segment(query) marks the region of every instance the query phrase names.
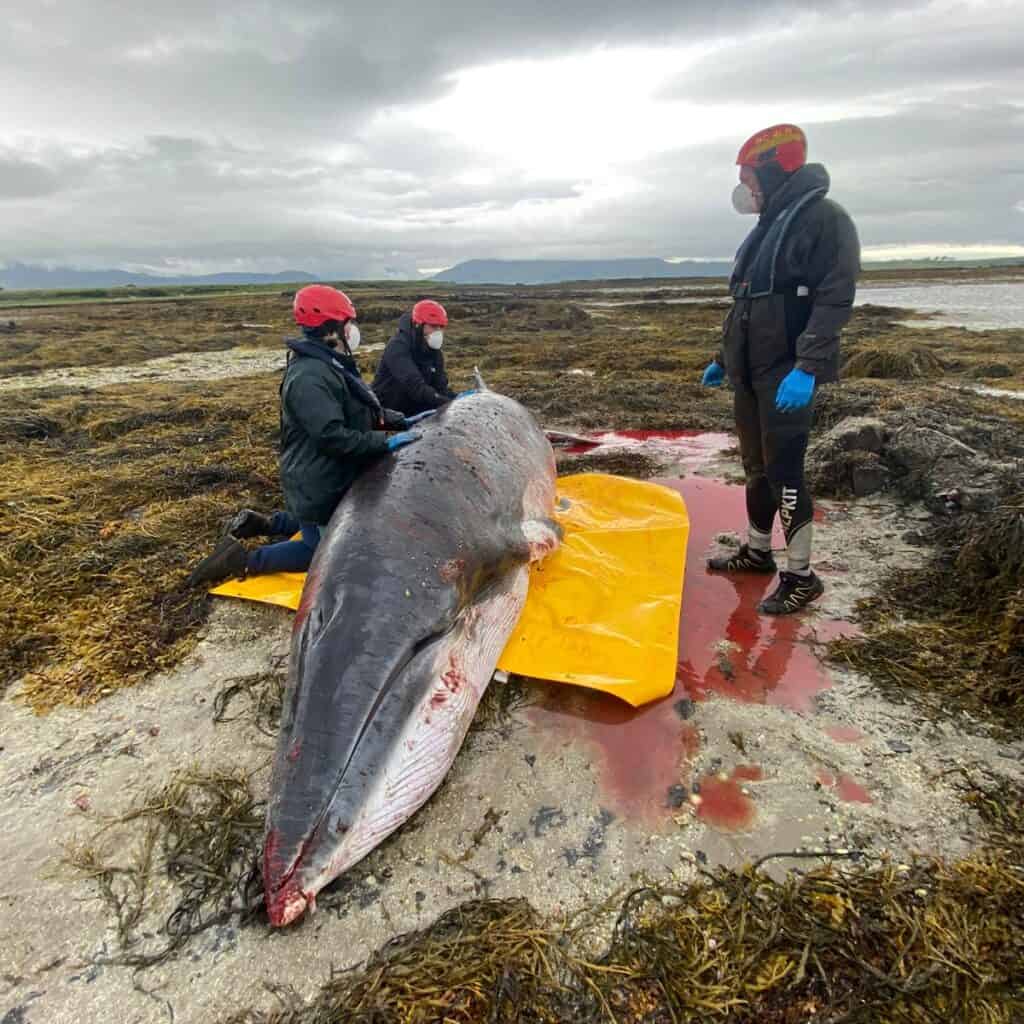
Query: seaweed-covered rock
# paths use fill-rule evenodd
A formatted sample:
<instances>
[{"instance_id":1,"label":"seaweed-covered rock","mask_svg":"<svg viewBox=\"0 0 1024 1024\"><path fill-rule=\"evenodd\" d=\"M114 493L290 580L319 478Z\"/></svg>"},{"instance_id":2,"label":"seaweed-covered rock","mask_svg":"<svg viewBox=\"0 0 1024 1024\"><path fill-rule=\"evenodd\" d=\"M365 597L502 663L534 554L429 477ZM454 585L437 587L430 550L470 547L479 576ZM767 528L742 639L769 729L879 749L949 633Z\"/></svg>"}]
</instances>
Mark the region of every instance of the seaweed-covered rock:
<instances>
[{"instance_id":1,"label":"seaweed-covered rock","mask_svg":"<svg viewBox=\"0 0 1024 1024\"><path fill-rule=\"evenodd\" d=\"M880 452L885 444L887 430L882 420L869 417L850 417L841 421L821 438L819 444L832 446L844 451L855 451Z\"/></svg>"},{"instance_id":2,"label":"seaweed-covered rock","mask_svg":"<svg viewBox=\"0 0 1024 1024\"><path fill-rule=\"evenodd\" d=\"M1013 376L1014 372L1012 368L1004 363L993 362L995 363L985 363L974 366L967 373L968 376L977 379L1003 379Z\"/></svg>"},{"instance_id":3,"label":"seaweed-covered rock","mask_svg":"<svg viewBox=\"0 0 1024 1024\"><path fill-rule=\"evenodd\" d=\"M853 466L851 470L851 480L853 493L857 497L865 497L883 490L889 481L889 473L880 461Z\"/></svg>"},{"instance_id":4,"label":"seaweed-covered rock","mask_svg":"<svg viewBox=\"0 0 1024 1024\"><path fill-rule=\"evenodd\" d=\"M943 365L937 356L928 348L917 344L903 348L887 348L867 346L854 351L843 367L843 376L850 378L899 379L903 380L934 378L943 375Z\"/></svg>"},{"instance_id":5,"label":"seaweed-covered rock","mask_svg":"<svg viewBox=\"0 0 1024 1024\"><path fill-rule=\"evenodd\" d=\"M894 430L885 451L885 461L901 479L901 490L905 496L931 502L955 489L961 496L961 507L966 510L982 509L991 503L993 492L1007 467L941 429L909 423Z\"/></svg>"},{"instance_id":6,"label":"seaweed-covered rock","mask_svg":"<svg viewBox=\"0 0 1024 1024\"><path fill-rule=\"evenodd\" d=\"M848 417L835 425L811 446L807 458L808 472L813 492L825 496L867 496L883 489L890 478L879 456L885 444L887 433L885 425L880 419L868 417Z\"/></svg>"}]
</instances>

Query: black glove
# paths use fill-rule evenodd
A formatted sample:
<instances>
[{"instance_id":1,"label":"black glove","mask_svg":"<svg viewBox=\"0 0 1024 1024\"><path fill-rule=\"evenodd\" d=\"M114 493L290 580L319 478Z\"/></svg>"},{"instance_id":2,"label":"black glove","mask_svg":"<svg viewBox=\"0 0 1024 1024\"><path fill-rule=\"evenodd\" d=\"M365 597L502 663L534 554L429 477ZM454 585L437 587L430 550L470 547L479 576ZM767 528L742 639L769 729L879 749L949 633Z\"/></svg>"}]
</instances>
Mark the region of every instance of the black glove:
<instances>
[{"instance_id":1,"label":"black glove","mask_svg":"<svg viewBox=\"0 0 1024 1024\"><path fill-rule=\"evenodd\" d=\"M406 417L400 412L393 410L384 408L382 411L382 424L385 430L392 431L406 429Z\"/></svg>"}]
</instances>

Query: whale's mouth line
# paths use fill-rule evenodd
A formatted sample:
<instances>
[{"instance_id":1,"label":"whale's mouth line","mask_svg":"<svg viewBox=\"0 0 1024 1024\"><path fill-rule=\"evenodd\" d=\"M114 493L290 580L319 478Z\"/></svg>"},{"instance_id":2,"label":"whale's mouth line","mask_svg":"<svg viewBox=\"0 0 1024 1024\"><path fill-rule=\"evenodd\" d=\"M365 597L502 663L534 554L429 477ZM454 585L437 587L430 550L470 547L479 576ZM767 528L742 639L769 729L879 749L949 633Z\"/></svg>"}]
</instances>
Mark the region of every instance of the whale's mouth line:
<instances>
[{"instance_id":1,"label":"whale's mouth line","mask_svg":"<svg viewBox=\"0 0 1024 1024\"><path fill-rule=\"evenodd\" d=\"M462 618L461 612L449 625L430 634L413 644L406 656L392 668L363 719L348 757L339 772L331 792L332 799L358 751L364 737L380 707L392 691L398 679L413 662L427 649L455 631ZM310 830L313 834L326 812L326 808Z\"/></svg>"},{"instance_id":2,"label":"whale's mouth line","mask_svg":"<svg viewBox=\"0 0 1024 1024\"><path fill-rule=\"evenodd\" d=\"M303 864L304 859L314 845L314 841L332 805L347 772L359 750L360 744L381 705L410 664L426 650L456 631L463 619L465 608L448 625L429 634L414 644L404 658L393 667L361 724L350 754L338 773L320 813L311 825L287 871L278 883L267 890L272 897L285 889Z\"/></svg>"}]
</instances>

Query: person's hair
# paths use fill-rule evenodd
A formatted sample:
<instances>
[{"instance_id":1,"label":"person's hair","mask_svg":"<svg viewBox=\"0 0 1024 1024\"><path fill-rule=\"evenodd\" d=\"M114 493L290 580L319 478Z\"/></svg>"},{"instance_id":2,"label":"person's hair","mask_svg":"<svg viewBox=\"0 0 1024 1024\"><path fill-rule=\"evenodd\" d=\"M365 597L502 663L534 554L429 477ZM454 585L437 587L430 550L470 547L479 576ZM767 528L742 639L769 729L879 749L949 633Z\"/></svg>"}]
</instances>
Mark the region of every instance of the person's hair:
<instances>
[{"instance_id":1,"label":"person's hair","mask_svg":"<svg viewBox=\"0 0 1024 1024\"><path fill-rule=\"evenodd\" d=\"M316 340L324 340L330 334L336 331L340 335L342 330L343 322L338 320L328 320L323 323L314 327L304 327L303 331L309 337Z\"/></svg>"}]
</instances>

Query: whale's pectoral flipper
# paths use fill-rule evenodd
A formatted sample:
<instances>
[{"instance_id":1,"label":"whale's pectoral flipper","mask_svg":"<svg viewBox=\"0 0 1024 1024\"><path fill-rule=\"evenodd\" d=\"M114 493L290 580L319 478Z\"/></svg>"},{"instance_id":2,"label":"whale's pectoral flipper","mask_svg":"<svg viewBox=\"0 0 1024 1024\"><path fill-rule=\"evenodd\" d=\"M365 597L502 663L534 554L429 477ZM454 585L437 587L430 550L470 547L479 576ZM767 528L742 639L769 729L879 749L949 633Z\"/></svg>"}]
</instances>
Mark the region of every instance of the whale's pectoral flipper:
<instances>
[{"instance_id":1,"label":"whale's pectoral flipper","mask_svg":"<svg viewBox=\"0 0 1024 1024\"><path fill-rule=\"evenodd\" d=\"M527 542L530 562L541 560L559 547L562 541L564 534L562 527L551 518L539 518L524 521L522 525L522 532Z\"/></svg>"}]
</instances>

